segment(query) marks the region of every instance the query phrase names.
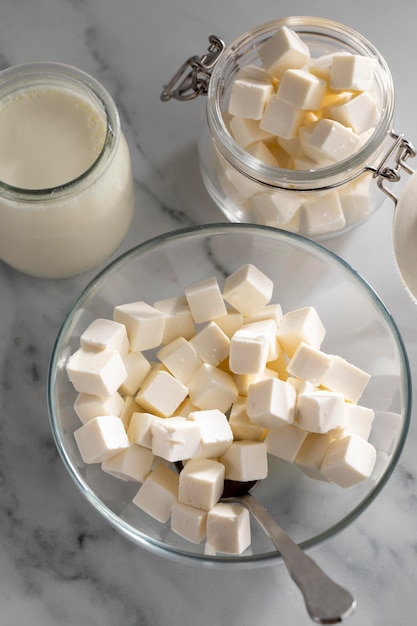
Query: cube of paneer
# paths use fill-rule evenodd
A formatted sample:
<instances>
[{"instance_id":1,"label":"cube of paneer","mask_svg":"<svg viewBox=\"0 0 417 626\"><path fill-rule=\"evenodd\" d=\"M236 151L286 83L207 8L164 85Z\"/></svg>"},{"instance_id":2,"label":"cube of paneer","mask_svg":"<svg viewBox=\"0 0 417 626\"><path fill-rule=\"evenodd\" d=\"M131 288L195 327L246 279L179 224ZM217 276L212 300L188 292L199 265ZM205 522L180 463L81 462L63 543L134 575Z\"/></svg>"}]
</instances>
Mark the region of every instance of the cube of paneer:
<instances>
[{"instance_id":1,"label":"cube of paneer","mask_svg":"<svg viewBox=\"0 0 417 626\"><path fill-rule=\"evenodd\" d=\"M208 512L207 523L207 542L213 551L228 554L241 554L248 548L251 542L251 535L249 511L244 507L237 504L223 503L218 503Z\"/></svg>"},{"instance_id":2,"label":"cube of paneer","mask_svg":"<svg viewBox=\"0 0 417 626\"><path fill-rule=\"evenodd\" d=\"M133 503L152 517L163 523L168 521L171 515L171 510L174 503L177 499L178 493L179 477L177 473L162 463L159 463L156 467L147 477L133 499Z\"/></svg>"},{"instance_id":3,"label":"cube of paneer","mask_svg":"<svg viewBox=\"0 0 417 626\"><path fill-rule=\"evenodd\" d=\"M178 500L184 504L200 509L208 511L217 503L223 492L225 468L221 463L210 459L192 459L186 463L179 476L179 487Z\"/></svg>"},{"instance_id":4,"label":"cube of paneer","mask_svg":"<svg viewBox=\"0 0 417 626\"><path fill-rule=\"evenodd\" d=\"M243 440L241 441L234 441L220 457L220 462L224 464L225 468L225 479L239 481L246 481L261 480L266 478L268 472L267 447L265 443L261 442Z\"/></svg>"}]
</instances>

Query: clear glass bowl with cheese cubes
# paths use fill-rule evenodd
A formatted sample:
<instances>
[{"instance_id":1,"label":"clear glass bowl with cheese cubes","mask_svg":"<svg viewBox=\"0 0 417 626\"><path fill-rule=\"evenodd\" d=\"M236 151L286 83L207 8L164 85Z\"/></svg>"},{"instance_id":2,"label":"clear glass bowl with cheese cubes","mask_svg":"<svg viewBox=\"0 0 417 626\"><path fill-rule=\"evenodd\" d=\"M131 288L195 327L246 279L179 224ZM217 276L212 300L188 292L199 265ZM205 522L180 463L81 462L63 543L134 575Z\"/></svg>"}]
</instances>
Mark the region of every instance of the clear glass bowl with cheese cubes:
<instances>
[{"instance_id":1,"label":"clear glass bowl with cheese cubes","mask_svg":"<svg viewBox=\"0 0 417 626\"><path fill-rule=\"evenodd\" d=\"M66 468L87 500L112 526L135 543L164 556L198 562L255 566L281 559L260 526L240 504L221 501L226 483L258 481L252 493L302 548L314 546L349 525L377 496L395 467L405 441L410 415L410 377L407 356L396 324L370 286L344 262L312 240L267 226L225 223L182 229L157 237L130 250L103 270L83 291L64 320L54 348L49 370L48 401L52 432Z\"/></svg>"},{"instance_id":2,"label":"clear glass bowl with cheese cubes","mask_svg":"<svg viewBox=\"0 0 417 626\"><path fill-rule=\"evenodd\" d=\"M205 185L214 201L231 221L257 223L285 229L318 240L344 233L364 222L381 204L385 197L376 183L377 174L393 143L394 89L390 71L384 59L375 47L361 35L348 27L323 18L305 17L290 17L259 26L240 37L223 52L213 68L207 90L207 121L199 143L200 166Z\"/></svg>"}]
</instances>

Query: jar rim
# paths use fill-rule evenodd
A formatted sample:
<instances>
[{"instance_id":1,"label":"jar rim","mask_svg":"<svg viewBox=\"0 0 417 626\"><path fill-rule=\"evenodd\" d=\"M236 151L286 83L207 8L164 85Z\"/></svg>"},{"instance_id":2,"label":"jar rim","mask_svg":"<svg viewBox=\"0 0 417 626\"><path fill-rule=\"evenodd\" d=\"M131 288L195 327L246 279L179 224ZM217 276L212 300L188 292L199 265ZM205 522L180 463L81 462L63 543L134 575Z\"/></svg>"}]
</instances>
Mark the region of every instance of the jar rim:
<instances>
[{"instance_id":1,"label":"jar rim","mask_svg":"<svg viewBox=\"0 0 417 626\"><path fill-rule=\"evenodd\" d=\"M305 189L322 189L340 185L354 178L367 169L366 165L371 157L381 148L392 128L394 117L395 100L393 79L385 59L374 45L360 33L340 23L326 18L305 16L294 16L266 22L244 33L226 48L213 70L208 86L206 115L215 145L225 159L244 175L273 187L286 189L296 186ZM372 135L357 152L342 161L313 170L293 170L281 168L259 161L235 141L229 131L225 122L221 105L226 83L226 78L244 52L251 50L274 34L276 30L285 25L301 35L328 37L357 53L376 58L377 62L377 78L383 99L380 119Z\"/></svg>"},{"instance_id":2,"label":"jar rim","mask_svg":"<svg viewBox=\"0 0 417 626\"><path fill-rule=\"evenodd\" d=\"M109 165L116 151L120 135L120 120L117 108L110 94L101 83L92 76L78 68L64 63L56 62L29 62L8 67L0 72L0 100L14 91L33 86L49 85L71 87L88 94L102 110L106 120L106 135L100 152L88 168L78 176L64 183L52 187L42 188L28 188L11 185L0 179L0 193L5 197L13 199L36 201L44 200L52 195L56 198L78 192L80 187L93 184L102 174L103 169Z\"/></svg>"}]
</instances>

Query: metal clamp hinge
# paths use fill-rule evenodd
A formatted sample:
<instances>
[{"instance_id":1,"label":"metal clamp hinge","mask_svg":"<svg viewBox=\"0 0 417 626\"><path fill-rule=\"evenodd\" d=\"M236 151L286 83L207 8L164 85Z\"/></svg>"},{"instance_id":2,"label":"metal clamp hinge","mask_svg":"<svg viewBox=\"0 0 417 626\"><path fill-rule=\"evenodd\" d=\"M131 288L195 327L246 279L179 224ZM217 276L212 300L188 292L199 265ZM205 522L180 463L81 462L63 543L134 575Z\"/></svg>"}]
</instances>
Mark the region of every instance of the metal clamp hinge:
<instances>
[{"instance_id":1,"label":"metal clamp hinge","mask_svg":"<svg viewBox=\"0 0 417 626\"><path fill-rule=\"evenodd\" d=\"M397 196L390 189L387 184L400 181L402 171L412 174L414 170L408 165L407 160L416 156L416 151L410 142L404 138L403 134L398 135L393 131L389 134L395 141L377 168L370 168L373 172L373 176L377 178L377 186L396 204L398 200ZM394 165L390 167L389 163L393 158Z\"/></svg>"},{"instance_id":2,"label":"metal clamp hinge","mask_svg":"<svg viewBox=\"0 0 417 626\"><path fill-rule=\"evenodd\" d=\"M160 97L162 101L167 101L173 98L179 100L190 100L207 93L212 70L222 54L226 46L224 42L217 36L212 35L208 38L210 44L206 53L202 57L194 56L190 57L180 68L174 75L167 85L165 85Z\"/></svg>"}]
</instances>

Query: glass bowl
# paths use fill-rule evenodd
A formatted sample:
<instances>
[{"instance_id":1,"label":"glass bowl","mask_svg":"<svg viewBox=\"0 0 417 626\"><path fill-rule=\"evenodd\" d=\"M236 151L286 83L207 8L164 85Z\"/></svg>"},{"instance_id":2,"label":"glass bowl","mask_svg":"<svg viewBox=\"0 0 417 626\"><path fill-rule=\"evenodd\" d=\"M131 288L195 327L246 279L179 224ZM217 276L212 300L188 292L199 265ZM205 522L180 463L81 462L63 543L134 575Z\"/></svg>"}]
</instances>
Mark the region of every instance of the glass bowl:
<instances>
[{"instance_id":1,"label":"glass bowl","mask_svg":"<svg viewBox=\"0 0 417 626\"><path fill-rule=\"evenodd\" d=\"M199 563L252 567L279 561L280 557L256 522L252 520L252 544L242 555L209 555L204 553L204 543L193 544L172 531L169 523L163 524L150 517L131 502L139 484L120 480L102 471L100 464L84 465L72 434L81 424L73 408L76 393L65 372L69 356L79 347L80 334L97 317L112 318L113 306L135 300L143 300L149 303L181 294L187 285L214 276L223 284L225 277L244 264L253 263L274 281L273 302L279 302L285 312L305 306L314 306L328 331L321 348L326 353L339 355L369 373L371 378L359 403L374 409L376 415L396 415L398 427L380 449L375 469L370 478L355 486L346 489L309 478L296 466L273 457L269 459L268 476L253 493L276 519L303 548L315 546L349 525L373 500L381 490L396 465L406 438L411 410L411 386L408 360L400 334L391 316L372 288L346 263L317 243L295 234L264 226L228 223L182 229L154 238L125 253L99 273L82 292L67 315L58 334L51 359L48 381L48 405L52 432L62 460L76 485L94 508L117 530L136 544L166 557Z\"/></svg>"}]
</instances>

